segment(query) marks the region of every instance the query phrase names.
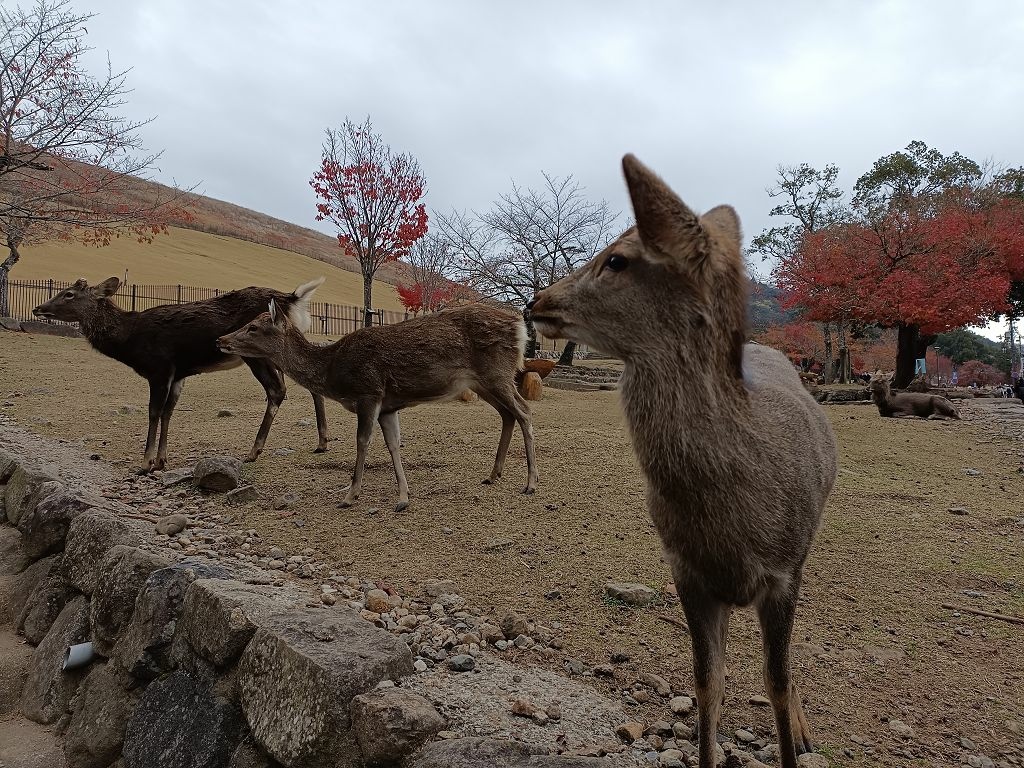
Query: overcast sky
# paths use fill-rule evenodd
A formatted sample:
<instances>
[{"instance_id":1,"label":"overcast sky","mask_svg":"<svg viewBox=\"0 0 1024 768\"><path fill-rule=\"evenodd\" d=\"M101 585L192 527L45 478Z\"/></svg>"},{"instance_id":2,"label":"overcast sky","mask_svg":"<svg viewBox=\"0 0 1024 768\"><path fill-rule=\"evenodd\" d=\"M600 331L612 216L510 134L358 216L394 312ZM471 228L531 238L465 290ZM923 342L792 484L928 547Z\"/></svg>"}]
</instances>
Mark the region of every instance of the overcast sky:
<instances>
[{"instance_id":1,"label":"overcast sky","mask_svg":"<svg viewBox=\"0 0 1024 768\"><path fill-rule=\"evenodd\" d=\"M747 239L771 224L766 190L779 164L839 164L845 189L878 158L918 138L941 150L1014 165L1024 164L1024 5L1016 2L754 2L709 3L659 2L410 2L76 0L76 8L100 14L87 27L98 64L108 53L115 68L131 67L129 115L157 119L143 130L148 149L163 150L158 180L199 185L200 192L304 225L317 227L308 179L318 164L323 128L368 115L393 148L415 154L427 176L429 208L484 208L512 183L536 184L541 172L576 176L591 195L629 212L618 160L631 150L666 179L698 211L728 202L739 210Z\"/></svg>"}]
</instances>

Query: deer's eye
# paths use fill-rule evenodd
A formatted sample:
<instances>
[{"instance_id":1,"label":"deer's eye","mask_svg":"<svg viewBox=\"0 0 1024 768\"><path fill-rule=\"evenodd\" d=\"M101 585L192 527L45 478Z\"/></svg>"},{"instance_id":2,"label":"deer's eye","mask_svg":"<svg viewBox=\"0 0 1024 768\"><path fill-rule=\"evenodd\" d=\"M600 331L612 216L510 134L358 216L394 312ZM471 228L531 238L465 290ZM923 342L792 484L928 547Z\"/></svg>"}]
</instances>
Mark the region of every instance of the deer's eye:
<instances>
[{"instance_id":1,"label":"deer's eye","mask_svg":"<svg viewBox=\"0 0 1024 768\"><path fill-rule=\"evenodd\" d=\"M607 268L614 272L621 272L627 268L629 264L628 258L619 254L613 254L608 257L606 264Z\"/></svg>"},{"instance_id":2,"label":"deer's eye","mask_svg":"<svg viewBox=\"0 0 1024 768\"><path fill-rule=\"evenodd\" d=\"M66 299L73 299L75 294L73 292L69 291L64 294L63 298Z\"/></svg>"}]
</instances>

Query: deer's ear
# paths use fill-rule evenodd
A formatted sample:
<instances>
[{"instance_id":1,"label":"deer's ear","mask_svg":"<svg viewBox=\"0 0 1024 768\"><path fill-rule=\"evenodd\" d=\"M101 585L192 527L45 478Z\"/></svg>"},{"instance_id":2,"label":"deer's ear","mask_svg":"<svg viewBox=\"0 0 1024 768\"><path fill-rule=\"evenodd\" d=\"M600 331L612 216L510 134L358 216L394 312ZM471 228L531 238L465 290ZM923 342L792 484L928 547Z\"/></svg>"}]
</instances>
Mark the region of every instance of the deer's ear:
<instances>
[{"instance_id":1,"label":"deer's ear","mask_svg":"<svg viewBox=\"0 0 1024 768\"><path fill-rule=\"evenodd\" d=\"M734 208L727 205L720 205L710 210L701 216L699 220L703 228L707 231L726 241L731 248L740 249L742 244L742 236L740 220Z\"/></svg>"},{"instance_id":2,"label":"deer's ear","mask_svg":"<svg viewBox=\"0 0 1024 768\"><path fill-rule=\"evenodd\" d=\"M286 313L280 311L274 299L271 299L269 306L269 311L272 322L278 326L284 326L287 318Z\"/></svg>"},{"instance_id":3,"label":"deer's ear","mask_svg":"<svg viewBox=\"0 0 1024 768\"><path fill-rule=\"evenodd\" d=\"M648 253L654 260L694 269L702 269L708 257L707 237L696 214L656 175L631 154L626 154L621 162L636 220L637 232Z\"/></svg>"},{"instance_id":4,"label":"deer's ear","mask_svg":"<svg viewBox=\"0 0 1024 768\"><path fill-rule=\"evenodd\" d=\"M121 285L121 280L116 277L111 277L91 289L94 295L100 298L109 296L115 293Z\"/></svg>"}]
</instances>

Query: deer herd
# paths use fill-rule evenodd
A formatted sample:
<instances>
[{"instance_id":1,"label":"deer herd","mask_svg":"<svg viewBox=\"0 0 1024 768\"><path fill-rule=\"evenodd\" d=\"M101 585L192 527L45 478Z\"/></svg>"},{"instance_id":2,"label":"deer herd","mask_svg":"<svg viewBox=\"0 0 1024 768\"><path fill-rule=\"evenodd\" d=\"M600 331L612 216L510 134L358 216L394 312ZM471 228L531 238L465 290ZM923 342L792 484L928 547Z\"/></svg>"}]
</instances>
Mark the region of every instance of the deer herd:
<instances>
[{"instance_id":1,"label":"deer herd","mask_svg":"<svg viewBox=\"0 0 1024 768\"><path fill-rule=\"evenodd\" d=\"M776 721L782 766L796 768L796 755L814 748L800 696L790 675L789 652L803 569L837 473L837 445L828 421L785 356L765 346L745 343L747 288L738 215L726 205L698 215L636 158L628 154L621 163L637 223L587 264L540 293L527 305L531 318L542 335L579 341L625 361L620 394L635 451L646 480L648 510L662 541L691 634L698 712L699 766L715 766L716 732L725 690L725 654L732 609L753 606L762 628L765 683ZM377 422L393 463L401 510L409 505L409 488L400 455L399 410L418 404L450 399L469 389L499 412L502 428L488 484L500 479L516 424L524 438L527 468L526 494L535 493L538 483L531 413L515 384L524 364L526 330L522 316L479 302L391 326L362 328L325 347L308 341L310 299L323 277L286 293L256 286L201 301L127 313L111 301L120 281L111 278L93 287L81 280L33 311L42 318L76 322L94 349L131 367L149 382L149 426L142 469L146 473L166 466L169 422L186 377L246 365L266 390L267 408L247 461L258 458L285 393L285 374L312 393L320 453L328 446L324 398L332 398L357 416L356 460L342 508L357 502L362 486L367 447ZM956 415L946 400L890 394L886 385L871 385L882 415Z\"/></svg>"}]
</instances>

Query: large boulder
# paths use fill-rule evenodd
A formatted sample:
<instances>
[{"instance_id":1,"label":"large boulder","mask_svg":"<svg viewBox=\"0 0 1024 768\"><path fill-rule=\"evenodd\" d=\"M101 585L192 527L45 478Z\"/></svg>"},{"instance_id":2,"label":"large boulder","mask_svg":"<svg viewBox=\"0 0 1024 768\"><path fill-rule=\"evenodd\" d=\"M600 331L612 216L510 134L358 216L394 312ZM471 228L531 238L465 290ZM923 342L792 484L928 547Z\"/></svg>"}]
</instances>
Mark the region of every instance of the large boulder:
<instances>
[{"instance_id":1,"label":"large boulder","mask_svg":"<svg viewBox=\"0 0 1024 768\"><path fill-rule=\"evenodd\" d=\"M26 682L33 653L32 647L25 643L11 631L0 631L0 720L7 714L17 709L25 682Z\"/></svg>"},{"instance_id":2,"label":"large boulder","mask_svg":"<svg viewBox=\"0 0 1024 768\"><path fill-rule=\"evenodd\" d=\"M55 568L37 584L28 597L18 617L16 626L22 631L26 639L34 645L38 645L46 635L66 604L78 594L66 582L57 572Z\"/></svg>"},{"instance_id":3,"label":"large boulder","mask_svg":"<svg viewBox=\"0 0 1024 768\"><path fill-rule=\"evenodd\" d=\"M193 479L197 487L203 490L220 493L228 492L238 487L242 463L237 457L226 456L202 458L195 466Z\"/></svg>"},{"instance_id":4,"label":"large boulder","mask_svg":"<svg viewBox=\"0 0 1024 768\"><path fill-rule=\"evenodd\" d=\"M0 448L0 486L5 485L19 466L19 459L12 453L4 449Z\"/></svg>"},{"instance_id":5,"label":"large boulder","mask_svg":"<svg viewBox=\"0 0 1024 768\"><path fill-rule=\"evenodd\" d=\"M61 571L68 582L82 593L90 595L94 592L100 573L100 565L109 550L118 545L139 546L142 542L142 537L132 525L108 512L96 509L91 509L81 513L71 521L66 540L65 550L61 565Z\"/></svg>"},{"instance_id":6,"label":"large boulder","mask_svg":"<svg viewBox=\"0 0 1024 768\"><path fill-rule=\"evenodd\" d=\"M132 676L148 681L175 667L171 652L176 626L181 616L185 595L190 585L198 578L229 578L228 570L220 567L191 561L184 561L153 572L139 591L130 621L113 648L111 658Z\"/></svg>"},{"instance_id":7,"label":"large boulder","mask_svg":"<svg viewBox=\"0 0 1024 768\"><path fill-rule=\"evenodd\" d=\"M8 525L0 524L0 576L9 576L21 573L31 562L34 558L29 557L24 546L23 537L20 531Z\"/></svg>"},{"instance_id":8,"label":"large boulder","mask_svg":"<svg viewBox=\"0 0 1024 768\"><path fill-rule=\"evenodd\" d=\"M199 579L190 586L186 594L184 610L179 629L193 650L210 663L219 666L231 664L240 656L264 617L280 613L290 608L289 604L258 588L231 580Z\"/></svg>"},{"instance_id":9,"label":"large boulder","mask_svg":"<svg viewBox=\"0 0 1024 768\"><path fill-rule=\"evenodd\" d=\"M221 768L227 764L244 736L244 719L237 705L217 693L217 677L198 672L178 669L165 678L149 683L142 695L138 706L128 723L124 740L123 759L125 768Z\"/></svg>"},{"instance_id":10,"label":"large boulder","mask_svg":"<svg viewBox=\"0 0 1024 768\"><path fill-rule=\"evenodd\" d=\"M61 489L42 498L30 509L24 511L18 520L18 528L24 536L24 546L29 555L35 558L63 550L71 522L77 516L90 508L103 506L102 500L70 489Z\"/></svg>"},{"instance_id":11,"label":"large boulder","mask_svg":"<svg viewBox=\"0 0 1024 768\"><path fill-rule=\"evenodd\" d=\"M8 520L12 525L17 525L22 515L33 508L38 501L44 496L64 488L57 480L57 472L54 466L23 463L16 468L7 481L5 492L5 512Z\"/></svg>"},{"instance_id":12,"label":"large boulder","mask_svg":"<svg viewBox=\"0 0 1024 768\"><path fill-rule=\"evenodd\" d=\"M132 617L139 591L153 572L169 565L170 561L166 558L135 547L116 545L107 551L102 563L91 602L91 620L94 650L104 656L109 656L120 633Z\"/></svg>"},{"instance_id":13,"label":"large boulder","mask_svg":"<svg viewBox=\"0 0 1024 768\"><path fill-rule=\"evenodd\" d=\"M552 755L547 754L543 748L518 742L485 738L463 738L431 743L408 763L408 768L600 768L608 764L601 759Z\"/></svg>"},{"instance_id":14,"label":"large boulder","mask_svg":"<svg viewBox=\"0 0 1024 768\"><path fill-rule=\"evenodd\" d=\"M226 768L280 768L280 764L268 756L250 736L240 742Z\"/></svg>"},{"instance_id":15,"label":"large boulder","mask_svg":"<svg viewBox=\"0 0 1024 768\"><path fill-rule=\"evenodd\" d=\"M426 698L419 694L399 688L391 687L356 696L352 701L350 709L353 731L365 761L374 766L395 766L446 726L446 721Z\"/></svg>"},{"instance_id":16,"label":"large boulder","mask_svg":"<svg viewBox=\"0 0 1024 768\"><path fill-rule=\"evenodd\" d=\"M73 700L71 718L64 735L64 751L68 768L107 768L119 757L124 739L126 726L138 703L137 697L125 690L116 667L109 664L93 664Z\"/></svg>"},{"instance_id":17,"label":"large boulder","mask_svg":"<svg viewBox=\"0 0 1024 768\"><path fill-rule=\"evenodd\" d=\"M256 741L274 758L289 768L316 766L343 768L359 764L358 751L350 726L349 704L355 696L373 689L383 679L397 679L414 671L409 647L393 635L366 622L353 612L307 609L265 618L241 657L238 669L240 700Z\"/></svg>"},{"instance_id":18,"label":"large boulder","mask_svg":"<svg viewBox=\"0 0 1024 768\"><path fill-rule=\"evenodd\" d=\"M28 678L21 697L21 711L29 719L42 724L54 723L68 712L70 702L85 674L85 669L63 670L66 649L70 646L87 641L89 636L89 606L86 597L78 597L66 605L41 643L36 647L30 667Z\"/></svg>"},{"instance_id":19,"label":"large boulder","mask_svg":"<svg viewBox=\"0 0 1024 768\"><path fill-rule=\"evenodd\" d=\"M35 561L19 574L7 576L0 576L0 626L13 623L19 619L29 598L38 585L50 575L57 567L59 558L54 556Z\"/></svg>"}]
</instances>

